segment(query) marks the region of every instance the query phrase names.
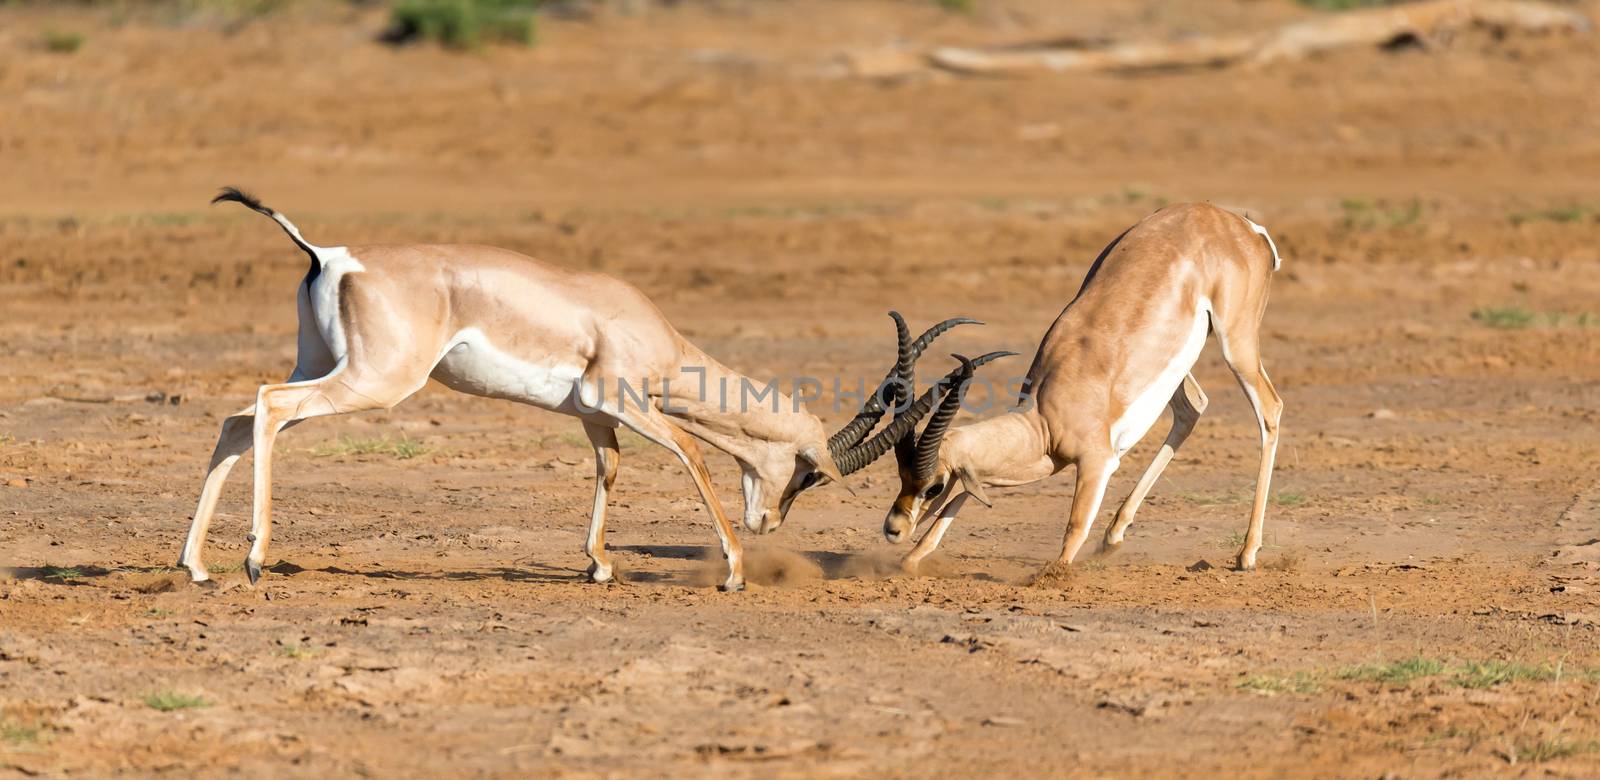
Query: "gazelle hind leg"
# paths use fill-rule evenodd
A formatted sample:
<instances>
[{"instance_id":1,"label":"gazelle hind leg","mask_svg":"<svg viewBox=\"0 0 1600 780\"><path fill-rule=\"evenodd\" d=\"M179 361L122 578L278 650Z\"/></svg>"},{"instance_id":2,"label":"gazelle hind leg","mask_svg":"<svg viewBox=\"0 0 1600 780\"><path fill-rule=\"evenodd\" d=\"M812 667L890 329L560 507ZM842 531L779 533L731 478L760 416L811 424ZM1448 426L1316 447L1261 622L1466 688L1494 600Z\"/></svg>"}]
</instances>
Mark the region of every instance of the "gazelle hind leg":
<instances>
[{"instance_id":1,"label":"gazelle hind leg","mask_svg":"<svg viewBox=\"0 0 1600 780\"><path fill-rule=\"evenodd\" d=\"M203 563L203 546L224 485L234 465L253 445L253 425L257 405L253 404L226 417L209 464L201 493L188 535L179 557L178 566L189 570L192 582L202 582L210 577ZM296 366L286 383L298 383L311 378L326 376L335 370L337 362L318 333L306 283L302 283L297 290L298 328ZM295 424L292 420L283 427L289 427Z\"/></svg>"},{"instance_id":2,"label":"gazelle hind leg","mask_svg":"<svg viewBox=\"0 0 1600 780\"><path fill-rule=\"evenodd\" d=\"M178 567L188 569L192 582L203 582L209 579L209 574L204 565L202 550L224 485L233 467L244 453L251 449L253 441L253 424L256 406L252 405L236 412L224 419L217 443L211 458L191 526L178 560ZM298 367L289 381L296 382L307 372ZM290 422L283 427L289 427L296 423Z\"/></svg>"},{"instance_id":3,"label":"gazelle hind leg","mask_svg":"<svg viewBox=\"0 0 1600 780\"><path fill-rule=\"evenodd\" d=\"M1115 519L1103 539L1101 553L1111 553L1122 544L1127 530L1149 492L1193 430L1210 402L1192 374L1188 374L1175 393L1169 405L1173 413L1173 424L1160 450L1135 487L1119 508Z\"/></svg>"},{"instance_id":4,"label":"gazelle hind leg","mask_svg":"<svg viewBox=\"0 0 1600 780\"><path fill-rule=\"evenodd\" d=\"M594 448L596 460L596 486L593 507L584 549L591 560L588 575L592 582L601 583L609 581L613 578L613 568L610 558L605 549L605 529L608 493L614 483L618 469L620 452L615 429L605 425L590 422L586 420L584 424L585 433Z\"/></svg>"},{"instance_id":5,"label":"gazelle hind leg","mask_svg":"<svg viewBox=\"0 0 1600 780\"><path fill-rule=\"evenodd\" d=\"M203 562L202 549L223 487L230 471L240 457L249 450L252 442L251 425L254 415L254 406L231 414L224 421L207 472L192 523L178 560L178 567L188 569L192 582L203 582L210 578Z\"/></svg>"},{"instance_id":6,"label":"gazelle hind leg","mask_svg":"<svg viewBox=\"0 0 1600 780\"><path fill-rule=\"evenodd\" d=\"M1064 565L1072 562L1087 539L1091 526L1100 509L1109 480L1119 466L1118 458L1109 456L1079 459L1077 465L1076 485L1063 545L1057 564Z\"/></svg>"},{"instance_id":7,"label":"gazelle hind leg","mask_svg":"<svg viewBox=\"0 0 1600 780\"><path fill-rule=\"evenodd\" d=\"M426 372L420 378L406 377L398 381L350 369L337 369L325 377L301 382L262 386L258 393L252 429L254 456L254 487L250 550L244 565L252 585L258 580L270 540L272 503L271 487L272 447L278 433L293 423L310 418L392 407L421 387L426 379Z\"/></svg>"},{"instance_id":8,"label":"gazelle hind leg","mask_svg":"<svg viewBox=\"0 0 1600 780\"><path fill-rule=\"evenodd\" d=\"M1279 428L1283 407L1282 399L1270 381L1261 363L1255 327L1239 328L1238 334L1219 330L1219 339L1223 345L1224 356L1237 378L1257 417L1260 434L1260 459L1253 505L1245 540L1237 556L1237 567L1243 571L1255 568L1257 554L1262 544L1264 516L1270 493L1270 486L1279 436Z\"/></svg>"}]
</instances>

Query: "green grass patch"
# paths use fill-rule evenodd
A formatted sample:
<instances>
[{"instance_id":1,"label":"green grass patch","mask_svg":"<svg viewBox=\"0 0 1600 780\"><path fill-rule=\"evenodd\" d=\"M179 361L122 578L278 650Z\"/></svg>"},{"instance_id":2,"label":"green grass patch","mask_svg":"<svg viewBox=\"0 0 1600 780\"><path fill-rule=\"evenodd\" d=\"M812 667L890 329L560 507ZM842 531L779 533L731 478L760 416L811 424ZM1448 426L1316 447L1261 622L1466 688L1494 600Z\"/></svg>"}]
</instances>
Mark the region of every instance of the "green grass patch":
<instances>
[{"instance_id":1,"label":"green grass patch","mask_svg":"<svg viewBox=\"0 0 1600 780\"><path fill-rule=\"evenodd\" d=\"M1539 763L1591 753L1600 752L1600 741L1572 741L1560 738L1548 738L1529 745L1518 744L1515 749L1517 762Z\"/></svg>"},{"instance_id":2,"label":"green grass patch","mask_svg":"<svg viewBox=\"0 0 1600 780\"><path fill-rule=\"evenodd\" d=\"M477 49L493 42L529 46L537 42L538 29L536 13L540 0L403 0L392 10L390 31L385 35L385 40L392 43L431 41L450 49L463 50Z\"/></svg>"},{"instance_id":3,"label":"green grass patch","mask_svg":"<svg viewBox=\"0 0 1600 780\"><path fill-rule=\"evenodd\" d=\"M344 436L333 442L328 442L313 448L312 454L317 457L373 455L384 455L403 460L414 458L428 453L431 449L420 442L413 441L403 436L399 439L393 440L386 436L375 438L359 438Z\"/></svg>"},{"instance_id":4,"label":"green grass patch","mask_svg":"<svg viewBox=\"0 0 1600 780\"><path fill-rule=\"evenodd\" d=\"M1586 669L1564 669L1561 663L1532 664L1494 659L1461 661L1451 664L1439 659L1417 656L1392 662L1383 662L1343 668L1334 676L1345 680L1399 684L1406 684L1418 679L1447 676L1449 685L1471 689L1485 689L1516 682L1556 682L1566 678L1600 682L1600 670Z\"/></svg>"},{"instance_id":5,"label":"green grass patch","mask_svg":"<svg viewBox=\"0 0 1600 780\"><path fill-rule=\"evenodd\" d=\"M1591 312L1582 312L1575 314L1559 311L1536 312L1521 306L1503 306L1499 307L1479 307L1471 312L1472 319L1487 327L1505 330L1519 330L1539 326L1551 328L1558 328L1570 323L1570 327L1587 328L1600 323Z\"/></svg>"},{"instance_id":6,"label":"green grass patch","mask_svg":"<svg viewBox=\"0 0 1600 780\"><path fill-rule=\"evenodd\" d=\"M41 737L41 729L35 726L30 726L10 720L0 722L0 741L10 745L22 745L36 743Z\"/></svg>"},{"instance_id":7,"label":"green grass patch","mask_svg":"<svg viewBox=\"0 0 1600 780\"><path fill-rule=\"evenodd\" d=\"M1279 506L1290 507L1303 505L1307 502L1308 498L1304 493L1296 491L1280 491L1273 494L1273 503Z\"/></svg>"},{"instance_id":8,"label":"green grass patch","mask_svg":"<svg viewBox=\"0 0 1600 780\"><path fill-rule=\"evenodd\" d=\"M1536 222L1573 223L1592 221L1600 216L1600 211L1588 206L1578 205L1510 213L1508 219L1515 226Z\"/></svg>"},{"instance_id":9,"label":"green grass patch","mask_svg":"<svg viewBox=\"0 0 1600 780\"><path fill-rule=\"evenodd\" d=\"M1222 493L1182 493L1177 497L1190 504L1198 506L1216 506L1248 504L1254 500L1254 491L1234 491ZM1270 499L1271 503L1278 506L1290 507L1304 505L1310 499L1304 492L1286 490L1273 493Z\"/></svg>"},{"instance_id":10,"label":"green grass patch","mask_svg":"<svg viewBox=\"0 0 1600 780\"><path fill-rule=\"evenodd\" d=\"M1486 661L1467 661L1456 669L1452 676L1451 683L1460 687L1475 689L1489 688L1505 683L1523 681L1554 681L1560 676L1559 667L1551 665L1532 666L1515 662L1495 660Z\"/></svg>"},{"instance_id":11,"label":"green grass patch","mask_svg":"<svg viewBox=\"0 0 1600 780\"><path fill-rule=\"evenodd\" d=\"M1297 672L1288 676L1253 675L1246 678L1237 685L1239 689L1269 696L1283 694L1293 694L1308 695L1318 693L1320 689L1320 684L1315 675L1305 672Z\"/></svg>"},{"instance_id":12,"label":"green grass patch","mask_svg":"<svg viewBox=\"0 0 1600 780\"><path fill-rule=\"evenodd\" d=\"M1420 200L1413 199L1407 203L1399 205L1362 198L1344 198L1339 205L1344 215L1343 224L1348 229L1372 230L1377 229L1395 229L1415 224L1423 217L1424 208Z\"/></svg>"},{"instance_id":13,"label":"green grass patch","mask_svg":"<svg viewBox=\"0 0 1600 780\"><path fill-rule=\"evenodd\" d=\"M934 0L934 3L943 10L952 12L969 13L973 12L976 8L977 3L976 0Z\"/></svg>"},{"instance_id":14,"label":"green grass patch","mask_svg":"<svg viewBox=\"0 0 1600 780\"><path fill-rule=\"evenodd\" d=\"M1378 663L1347 667L1338 671L1335 676L1344 680L1398 684L1406 684L1421 678L1437 676L1445 672L1447 666L1443 661L1419 656L1388 663Z\"/></svg>"},{"instance_id":15,"label":"green grass patch","mask_svg":"<svg viewBox=\"0 0 1600 780\"><path fill-rule=\"evenodd\" d=\"M204 707L209 705L201 696L185 694L173 691L163 691L150 694L144 697L143 701L148 707L163 712Z\"/></svg>"},{"instance_id":16,"label":"green grass patch","mask_svg":"<svg viewBox=\"0 0 1600 780\"><path fill-rule=\"evenodd\" d=\"M71 54L77 52L86 40L84 35L75 32L50 30L43 33L42 42L47 51L63 54Z\"/></svg>"},{"instance_id":17,"label":"green grass patch","mask_svg":"<svg viewBox=\"0 0 1600 780\"><path fill-rule=\"evenodd\" d=\"M42 569L42 578L48 580L64 581L81 578L85 576L84 570L79 567L61 567L50 565L45 565Z\"/></svg>"},{"instance_id":18,"label":"green grass patch","mask_svg":"<svg viewBox=\"0 0 1600 780\"><path fill-rule=\"evenodd\" d=\"M301 645L297 643L284 644L280 648L280 653L286 657L298 660L303 660L308 659L314 656L316 651L312 648Z\"/></svg>"},{"instance_id":19,"label":"green grass patch","mask_svg":"<svg viewBox=\"0 0 1600 780\"><path fill-rule=\"evenodd\" d=\"M1506 330L1526 329L1534 323L1537 315L1530 310L1517 306L1505 307L1483 307L1473 310L1471 318L1490 328Z\"/></svg>"}]
</instances>

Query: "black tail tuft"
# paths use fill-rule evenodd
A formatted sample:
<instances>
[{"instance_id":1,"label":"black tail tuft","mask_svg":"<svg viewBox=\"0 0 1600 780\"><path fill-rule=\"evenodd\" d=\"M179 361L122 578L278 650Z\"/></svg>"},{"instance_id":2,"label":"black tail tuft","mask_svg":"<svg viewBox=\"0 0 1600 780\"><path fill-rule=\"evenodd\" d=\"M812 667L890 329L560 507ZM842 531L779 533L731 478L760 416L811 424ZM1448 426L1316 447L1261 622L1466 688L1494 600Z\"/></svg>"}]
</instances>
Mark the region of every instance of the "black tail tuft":
<instances>
[{"instance_id":1,"label":"black tail tuft","mask_svg":"<svg viewBox=\"0 0 1600 780\"><path fill-rule=\"evenodd\" d=\"M212 199L211 203L226 202L237 202L276 221L289 237L311 260L311 279L319 272L321 261L315 248L303 239L296 228L287 219L263 204L254 197L235 187L227 186L222 188L218 195Z\"/></svg>"},{"instance_id":2,"label":"black tail tuft","mask_svg":"<svg viewBox=\"0 0 1600 780\"><path fill-rule=\"evenodd\" d=\"M227 186L222 188L219 194L211 200L212 204L223 202L238 202L253 210L270 216L274 213L253 196L235 187Z\"/></svg>"}]
</instances>

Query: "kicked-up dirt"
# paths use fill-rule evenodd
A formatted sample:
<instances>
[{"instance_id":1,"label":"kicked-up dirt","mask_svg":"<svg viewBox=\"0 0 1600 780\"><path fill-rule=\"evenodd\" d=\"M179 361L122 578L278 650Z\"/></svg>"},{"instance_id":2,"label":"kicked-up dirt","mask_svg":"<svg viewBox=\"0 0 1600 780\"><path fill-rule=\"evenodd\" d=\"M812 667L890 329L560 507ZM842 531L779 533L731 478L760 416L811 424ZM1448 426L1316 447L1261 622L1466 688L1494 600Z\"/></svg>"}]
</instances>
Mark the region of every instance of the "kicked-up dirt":
<instances>
[{"instance_id":1,"label":"kicked-up dirt","mask_svg":"<svg viewBox=\"0 0 1600 780\"><path fill-rule=\"evenodd\" d=\"M1160 2L983 2L969 15L911 2L730 3L546 20L538 48L458 53L377 45L382 10L309 4L261 17L177 21L149 12L0 7L0 776L962 776L1587 777L1600 773L1600 304L1600 44L1593 36L1463 36L1438 46L1346 51L1260 69L970 79L935 72L881 80L852 73L845 55L900 46L1033 40L1060 31L1141 38L1262 28L1317 13L1288 2ZM944 372L946 352L1031 351L1105 242L1163 202L1204 199L1247 212L1271 229L1285 257L1263 327L1265 359L1288 406L1260 570L1232 572L1257 462L1256 425L1213 347L1195 372L1213 402L1118 551L1036 578L1058 551L1072 492L1067 474L967 508L921 576L902 575L879 527L897 482L889 461L804 496L778 534L747 539L749 590L717 593L712 529L681 466L664 451L625 437L608 534L625 583L587 585L581 546L595 479L590 450L574 420L430 387L392 411L308 422L277 442L272 567L254 589L243 575L250 470L236 468L206 550L216 583L197 587L173 568L221 419L292 368L299 253L259 215L204 202L223 183L250 187L321 244L471 240L630 280L705 350L752 377L879 377L892 357L891 307L920 325L959 314L989 323L952 332L922 364L925 378ZM1109 515L1161 443L1161 421L1111 482ZM737 507L738 469L720 453L711 460L723 501ZM77 52L51 51L40 36L68 29L84 35ZM832 424L851 416L828 397L817 407Z\"/></svg>"}]
</instances>

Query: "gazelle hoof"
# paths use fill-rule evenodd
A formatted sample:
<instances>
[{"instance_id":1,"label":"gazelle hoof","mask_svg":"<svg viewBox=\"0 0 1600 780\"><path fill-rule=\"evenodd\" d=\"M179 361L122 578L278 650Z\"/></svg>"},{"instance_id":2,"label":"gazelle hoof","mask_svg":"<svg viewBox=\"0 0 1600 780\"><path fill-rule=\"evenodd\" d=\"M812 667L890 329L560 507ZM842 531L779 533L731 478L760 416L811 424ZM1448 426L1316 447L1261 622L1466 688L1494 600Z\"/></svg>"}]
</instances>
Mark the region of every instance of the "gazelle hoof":
<instances>
[{"instance_id":1,"label":"gazelle hoof","mask_svg":"<svg viewBox=\"0 0 1600 780\"><path fill-rule=\"evenodd\" d=\"M247 559L245 563L245 567L248 578L251 585L255 586L260 578L262 571L259 563L252 560Z\"/></svg>"},{"instance_id":2,"label":"gazelle hoof","mask_svg":"<svg viewBox=\"0 0 1600 780\"><path fill-rule=\"evenodd\" d=\"M719 585L718 589L723 592L739 592L745 589L745 580L741 577L736 579L731 578L727 581Z\"/></svg>"},{"instance_id":3,"label":"gazelle hoof","mask_svg":"<svg viewBox=\"0 0 1600 780\"><path fill-rule=\"evenodd\" d=\"M586 572L586 576L590 582L598 584L615 581L613 568L609 565L603 567L597 563L591 563Z\"/></svg>"}]
</instances>

